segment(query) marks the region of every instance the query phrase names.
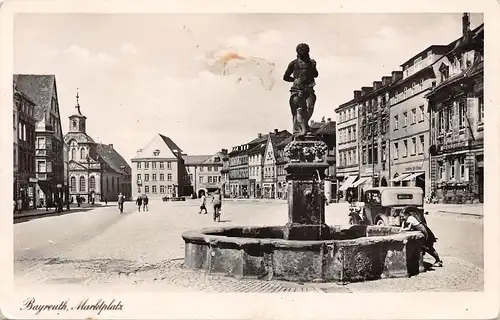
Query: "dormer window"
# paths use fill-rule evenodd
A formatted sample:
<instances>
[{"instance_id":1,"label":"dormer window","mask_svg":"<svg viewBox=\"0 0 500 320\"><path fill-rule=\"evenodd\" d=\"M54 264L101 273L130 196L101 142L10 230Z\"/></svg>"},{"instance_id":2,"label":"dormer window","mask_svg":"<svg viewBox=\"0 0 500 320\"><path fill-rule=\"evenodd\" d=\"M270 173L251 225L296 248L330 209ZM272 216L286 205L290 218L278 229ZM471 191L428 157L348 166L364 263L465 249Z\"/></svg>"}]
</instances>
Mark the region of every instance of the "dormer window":
<instances>
[{"instance_id":1,"label":"dormer window","mask_svg":"<svg viewBox=\"0 0 500 320\"><path fill-rule=\"evenodd\" d=\"M73 129L75 129L76 131L77 127L77 121L75 120L73 120Z\"/></svg>"},{"instance_id":2,"label":"dormer window","mask_svg":"<svg viewBox=\"0 0 500 320\"><path fill-rule=\"evenodd\" d=\"M441 82L445 81L449 76L449 67L443 63L440 67L439 69L441 78Z\"/></svg>"}]
</instances>

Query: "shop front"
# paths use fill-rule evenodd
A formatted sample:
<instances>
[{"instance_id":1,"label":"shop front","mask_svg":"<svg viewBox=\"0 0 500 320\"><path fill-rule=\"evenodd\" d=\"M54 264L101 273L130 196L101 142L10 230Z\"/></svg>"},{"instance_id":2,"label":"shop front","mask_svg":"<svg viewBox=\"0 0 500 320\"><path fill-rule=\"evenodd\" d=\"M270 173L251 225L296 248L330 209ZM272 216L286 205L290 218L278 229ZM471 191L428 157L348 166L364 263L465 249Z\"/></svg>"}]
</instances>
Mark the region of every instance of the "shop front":
<instances>
[{"instance_id":1,"label":"shop front","mask_svg":"<svg viewBox=\"0 0 500 320\"><path fill-rule=\"evenodd\" d=\"M276 198L276 187L275 183L264 183L263 186L263 197L267 199L272 199Z\"/></svg>"},{"instance_id":2,"label":"shop front","mask_svg":"<svg viewBox=\"0 0 500 320\"><path fill-rule=\"evenodd\" d=\"M419 163L414 164L398 165L393 168L392 173L392 177L390 180L390 185L394 187L420 187L423 191L425 195L430 193L430 184L427 180L430 178L428 172L428 166L422 161L417 162Z\"/></svg>"},{"instance_id":3,"label":"shop front","mask_svg":"<svg viewBox=\"0 0 500 320\"><path fill-rule=\"evenodd\" d=\"M351 187L356 190L355 193L357 196L356 198L358 202L359 201L363 202L364 200L363 196L365 191L373 186L373 177L371 176L364 176L366 177L361 177L356 181L353 183Z\"/></svg>"},{"instance_id":4,"label":"shop front","mask_svg":"<svg viewBox=\"0 0 500 320\"><path fill-rule=\"evenodd\" d=\"M340 177L342 180L339 179L339 182L340 186L338 190L338 201L347 201L349 200L347 196L349 193L353 197L357 199L358 195L356 190L357 189L352 187L353 184L356 180L358 176L357 174L352 174L354 175L346 175L342 177Z\"/></svg>"}]
</instances>

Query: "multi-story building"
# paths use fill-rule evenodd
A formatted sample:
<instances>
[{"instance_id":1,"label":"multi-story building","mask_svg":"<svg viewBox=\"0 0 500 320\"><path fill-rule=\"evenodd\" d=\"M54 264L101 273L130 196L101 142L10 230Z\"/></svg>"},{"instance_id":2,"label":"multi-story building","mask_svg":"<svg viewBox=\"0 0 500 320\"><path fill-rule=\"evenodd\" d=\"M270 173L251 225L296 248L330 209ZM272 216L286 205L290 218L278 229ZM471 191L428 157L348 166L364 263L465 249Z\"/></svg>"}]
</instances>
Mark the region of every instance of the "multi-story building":
<instances>
[{"instance_id":1,"label":"multi-story building","mask_svg":"<svg viewBox=\"0 0 500 320\"><path fill-rule=\"evenodd\" d=\"M249 174L250 196L252 198L262 198L263 167L263 159L267 145L267 135L262 136L262 133L258 133L257 144L253 148L248 151Z\"/></svg>"},{"instance_id":2,"label":"multi-story building","mask_svg":"<svg viewBox=\"0 0 500 320\"><path fill-rule=\"evenodd\" d=\"M427 94L430 110L431 125L430 129L432 190L439 201L447 203L463 203L475 201L483 202L484 188L484 95L483 91L484 81L484 23L472 31L469 27L469 14L463 14L463 36L450 44L448 54L435 65L436 84Z\"/></svg>"},{"instance_id":3,"label":"multi-story building","mask_svg":"<svg viewBox=\"0 0 500 320\"><path fill-rule=\"evenodd\" d=\"M278 158L280 161L283 156L282 154L278 155L277 146L281 144L284 140L290 139L292 135L286 130L280 132L276 130L273 132L268 134L263 159L263 175L262 184L263 190L262 197L270 199L282 198L283 194L283 186L282 181L278 181L278 171L282 166L281 160L278 168Z\"/></svg>"},{"instance_id":4,"label":"multi-story building","mask_svg":"<svg viewBox=\"0 0 500 320\"><path fill-rule=\"evenodd\" d=\"M225 149L224 150L225 153L222 159L223 160L223 164L220 172L221 172L222 185L221 189L223 197L229 197L230 193L229 172L229 156L227 151L229 150Z\"/></svg>"},{"instance_id":5,"label":"multi-story building","mask_svg":"<svg viewBox=\"0 0 500 320\"><path fill-rule=\"evenodd\" d=\"M217 190L222 190L224 189L222 177L223 175L223 160L227 155L227 149L223 149L220 151L213 155L184 155L182 158L185 172L184 177L187 181L184 185L184 195L192 195L194 192L197 197L201 197L202 194L207 195Z\"/></svg>"},{"instance_id":6,"label":"multi-story building","mask_svg":"<svg viewBox=\"0 0 500 320\"><path fill-rule=\"evenodd\" d=\"M327 147L326 160L329 166L325 174L324 184L324 188L325 196L328 202L330 202L337 199L337 189L336 166L336 122L331 120L331 118L327 118L326 122L323 116L322 122L322 126L315 130L314 133L319 136L326 143Z\"/></svg>"},{"instance_id":7,"label":"multi-story building","mask_svg":"<svg viewBox=\"0 0 500 320\"><path fill-rule=\"evenodd\" d=\"M185 178L186 174L183 157L186 156L178 145L168 137L158 133L144 148L138 150L137 155L131 159L132 165L132 175L133 179L132 186L132 193L133 197L144 194L151 198L173 197L186 195L191 197L193 188L184 188L187 183ZM187 194L184 194L185 191L191 191Z\"/></svg>"},{"instance_id":8,"label":"multi-story building","mask_svg":"<svg viewBox=\"0 0 500 320\"><path fill-rule=\"evenodd\" d=\"M387 161L387 157L389 145L389 105L391 84L401 78L402 72L394 71L391 76L386 76L382 77L381 81L373 81L373 87L363 87L358 101L359 105L358 125L360 129L359 131L358 142L360 154L359 167L359 179L353 183L352 187L357 189L357 194L362 194L362 190L370 187L385 186L389 186L389 164Z\"/></svg>"},{"instance_id":9,"label":"multi-story building","mask_svg":"<svg viewBox=\"0 0 500 320\"><path fill-rule=\"evenodd\" d=\"M336 126L336 171L337 187L339 185L337 197L345 199L345 193L352 185L359 175L359 165L358 161L359 157L358 150L358 104L357 100L361 97L361 91L355 89L353 99L341 105L334 110L338 115Z\"/></svg>"},{"instance_id":10,"label":"multi-story building","mask_svg":"<svg viewBox=\"0 0 500 320\"><path fill-rule=\"evenodd\" d=\"M277 195L278 199L287 199L288 197L287 181L286 178L287 173L285 169L284 169L289 160L284 154L284 150L287 145L293 141L293 135L290 135L289 137L276 144L275 148L276 160L277 187Z\"/></svg>"},{"instance_id":11,"label":"multi-story building","mask_svg":"<svg viewBox=\"0 0 500 320\"><path fill-rule=\"evenodd\" d=\"M235 146L229 154L229 175L230 191L231 197L249 197L249 183L250 185L249 177L248 152L250 149L248 144L243 144L245 145Z\"/></svg>"},{"instance_id":12,"label":"multi-story building","mask_svg":"<svg viewBox=\"0 0 500 320\"><path fill-rule=\"evenodd\" d=\"M121 193L127 198L131 198L131 168L119 153L114 148L112 143L108 145L104 144L96 143L91 136L87 134L86 127L86 122L87 118L82 114L77 95L77 102L75 108L75 112L69 116L69 128L68 132L64 137L64 141L67 146L68 170L67 174L69 177L69 197L75 201L77 196L85 202L105 201L103 200L113 201L117 200L118 194Z\"/></svg>"},{"instance_id":13,"label":"multi-story building","mask_svg":"<svg viewBox=\"0 0 500 320\"><path fill-rule=\"evenodd\" d=\"M63 143L64 143L59 109L57 89L55 75L36 75L20 74L14 76L14 82L18 90L30 98L35 104L33 116L37 122L35 133L36 145L35 158L36 164L35 168L36 172L37 186L36 197L44 200L47 207L53 207L59 198L63 198L64 192L63 188L64 184L64 164Z\"/></svg>"},{"instance_id":14,"label":"multi-story building","mask_svg":"<svg viewBox=\"0 0 500 320\"><path fill-rule=\"evenodd\" d=\"M430 124L427 112L427 100L425 96L432 87L435 80L436 61L448 52L448 46L438 45L432 45L411 58L406 62L402 64L403 70L403 75L401 79L392 84L390 104L390 136L391 142L390 159L391 163L390 168L391 182L393 186L414 186L421 187L425 194L429 194L430 188L429 155L429 130Z\"/></svg>"},{"instance_id":15,"label":"multi-story building","mask_svg":"<svg viewBox=\"0 0 500 320\"><path fill-rule=\"evenodd\" d=\"M13 198L16 203L17 210L23 210L36 207L37 204L36 191L35 152L35 131L36 121L34 117L35 103L26 95L19 91L14 84L14 147L13 151L14 171L14 193Z\"/></svg>"}]
</instances>

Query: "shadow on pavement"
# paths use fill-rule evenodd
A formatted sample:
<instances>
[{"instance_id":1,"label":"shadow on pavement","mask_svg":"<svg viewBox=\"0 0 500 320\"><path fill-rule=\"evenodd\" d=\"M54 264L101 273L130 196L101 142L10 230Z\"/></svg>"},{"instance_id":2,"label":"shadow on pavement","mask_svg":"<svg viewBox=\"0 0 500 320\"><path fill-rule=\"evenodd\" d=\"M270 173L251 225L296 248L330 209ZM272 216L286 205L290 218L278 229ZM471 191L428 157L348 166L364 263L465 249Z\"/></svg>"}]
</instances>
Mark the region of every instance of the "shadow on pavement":
<instances>
[{"instance_id":1,"label":"shadow on pavement","mask_svg":"<svg viewBox=\"0 0 500 320\"><path fill-rule=\"evenodd\" d=\"M14 217L14 224L26 222L42 218L60 216L73 213L84 212L90 211L97 208L99 208L102 206L96 206L92 207L82 207L78 208L78 207L68 210L61 212L48 211L44 212L45 211L40 210L40 214L30 216L22 217Z\"/></svg>"}]
</instances>

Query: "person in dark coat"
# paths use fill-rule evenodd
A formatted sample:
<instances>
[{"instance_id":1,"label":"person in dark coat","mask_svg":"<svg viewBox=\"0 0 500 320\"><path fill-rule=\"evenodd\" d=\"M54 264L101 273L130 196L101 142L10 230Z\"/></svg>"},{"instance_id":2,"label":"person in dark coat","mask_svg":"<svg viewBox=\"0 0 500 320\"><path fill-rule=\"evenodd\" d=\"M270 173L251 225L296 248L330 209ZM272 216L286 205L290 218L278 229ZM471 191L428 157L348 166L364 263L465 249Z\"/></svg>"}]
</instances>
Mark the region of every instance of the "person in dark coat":
<instances>
[{"instance_id":1,"label":"person in dark coat","mask_svg":"<svg viewBox=\"0 0 500 320\"><path fill-rule=\"evenodd\" d=\"M413 216L409 210L405 210L403 214L404 216L404 223L407 225L403 227L402 226L401 231L421 231L424 235L424 242L423 247L424 251L432 256L435 260L434 266L438 267L442 267L443 263L434 247L434 243L438 240L428 226L424 223L420 221L414 216Z\"/></svg>"},{"instance_id":2,"label":"person in dark coat","mask_svg":"<svg viewBox=\"0 0 500 320\"><path fill-rule=\"evenodd\" d=\"M142 202L143 202L143 211L148 211L148 207L149 199L147 195L144 195Z\"/></svg>"},{"instance_id":3,"label":"person in dark coat","mask_svg":"<svg viewBox=\"0 0 500 320\"><path fill-rule=\"evenodd\" d=\"M136 200L136 203L138 207L138 211L140 212L141 211L141 207L142 205L143 199L141 195L139 195Z\"/></svg>"},{"instance_id":4,"label":"person in dark coat","mask_svg":"<svg viewBox=\"0 0 500 320\"><path fill-rule=\"evenodd\" d=\"M118 198L118 205L120 213L121 214L123 214L123 209L125 197L124 196L122 193L119 193ZM105 199L105 202L107 206L107 199Z\"/></svg>"}]
</instances>

